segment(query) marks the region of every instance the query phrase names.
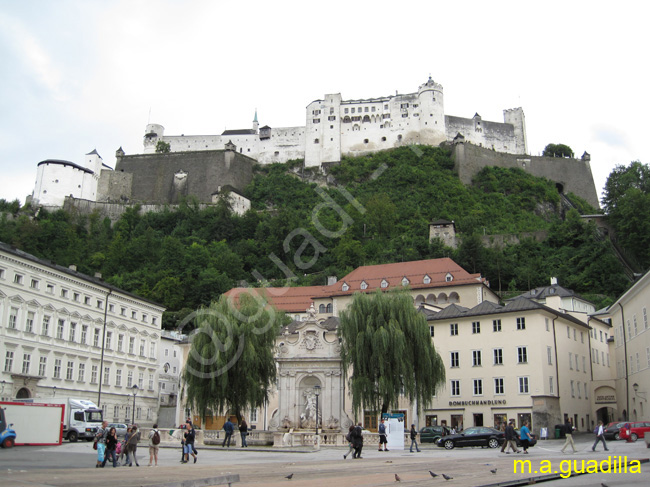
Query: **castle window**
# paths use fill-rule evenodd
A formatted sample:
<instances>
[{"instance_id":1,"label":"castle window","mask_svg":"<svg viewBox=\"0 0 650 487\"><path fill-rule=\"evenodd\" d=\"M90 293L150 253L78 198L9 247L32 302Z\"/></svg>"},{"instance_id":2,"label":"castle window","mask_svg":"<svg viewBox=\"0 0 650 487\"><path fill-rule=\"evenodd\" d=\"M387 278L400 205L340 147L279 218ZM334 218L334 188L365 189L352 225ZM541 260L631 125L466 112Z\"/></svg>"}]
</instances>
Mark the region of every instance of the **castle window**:
<instances>
[{"instance_id":1,"label":"castle window","mask_svg":"<svg viewBox=\"0 0 650 487\"><path fill-rule=\"evenodd\" d=\"M343 123L350 123L351 121L351 120L349 116L345 116L343 120Z\"/></svg>"},{"instance_id":2,"label":"castle window","mask_svg":"<svg viewBox=\"0 0 650 487\"><path fill-rule=\"evenodd\" d=\"M320 115L321 111L319 110L313 110L312 114L315 116L318 115Z\"/></svg>"},{"instance_id":3,"label":"castle window","mask_svg":"<svg viewBox=\"0 0 650 487\"><path fill-rule=\"evenodd\" d=\"M364 143L367 144L369 143L369 139L364 139Z\"/></svg>"},{"instance_id":4,"label":"castle window","mask_svg":"<svg viewBox=\"0 0 650 487\"><path fill-rule=\"evenodd\" d=\"M354 116L356 117L352 117L352 121L361 121L361 117L359 116Z\"/></svg>"},{"instance_id":5,"label":"castle window","mask_svg":"<svg viewBox=\"0 0 650 487\"><path fill-rule=\"evenodd\" d=\"M332 106L330 109L330 114L333 114L334 113L334 109Z\"/></svg>"},{"instance_id":6,"label":"castle window","mask_svg":"<svg viewBox=\"0 0 650 487\"><path fill-rule=\"evenodd\" d=\"M402 118L406 118L408 117L408 113L402 113Z\"/></svg>"},{"instance_id":7,"label":"castle window","mask_svg":"<svg viewBox=\"0 0 650 487\"><path fill-rule=\"evenodd\" d=\"M314 140L315 145L316 144L319 143L319 139L317 138L315 139Z\"/></svg>"},{"instance_id":8,"label":"castle window","mask_svg":"<svg viewBox=\"0 0 650 487\"><path fill-rule=\"evenodd\" d=\"M413 104L412 107L414 108L416 108L420 105L416 104Z\"/></svg>"},{"instance_id":9,"label":"castle window","mask_svg":"<svg viewBox=\"0 0 650 487\"><path fill-rule=\"evenodd\" d=\"M402 140L402 136L400 133L397 138L399 142L400 141Z\"/></svg>"},{"instance_id":10,"label":"castle window","mask_svg":"<svg viewBox=\"0 0 650 487\"><path fill-rule=\"evenodd\" d=\"M313 118L313 123L315 124L320 123L320 119L316 118L314 120Z\"/></svg>"},{"instance_id":11,"label":"castle window","mask_svg":"<svg viewBox=\"0 0 650 487\"><path fill-rule=\"evenodd\" d=\"M328 119L328 121L334 121L336 120L336 116L329 116Z\"/></svg>"},{"instance_id":12,"label":"castle window","mask_svg":"<svg viewBox=\"0 0 650 487\"><path fill-rule=\"evenodd\" d=\"M355 113L355 109L353 106L351 109L351 113Z\"/></svg>"},{"instance_id":13,"label":"castle window","mask_svg":"<svg viewBox=\"0 0 650 487\"><path fill-rule=\"evenodd\" d=\"M348 114L349 112L349 108L345 108L344 111L345 114Z\"/></svg>"},{"instance_id":14,"label":"castle window","mask_svg":"<svg viewBox=\"0 0 650 487\"><path fill-rule=\"evenodd\" d=\"M385 110L388 110L389 108L388 104L385 104L384 107Z\"/></svg>"},{"instance_id":15,"label":"castle window","mask_svg":"<svg viewBox=\"0 0 650 487\"><path fill-rule=\"evenodd\" d=\"M404 103L400 105L400 108L402 109L406 109L410 106L409 105L408 103Z\"/></svg>"},{"instance_id":16,"label":"castle window","mask_svg":"<svg viewBox=\"0 0 650 487\"><path fill-rule=\"evenodd\" d=\"M366 105L366 107L364 107L364 111L367 112L369 111L369 109Z\"/></svg>"},{"instance_id":17,"label":"castle window","mask_svg":"<svg viewBox=\"0 0 650 487\"><path fill-rule=\"evenodd\" d=\"M386 137L382 137L381 140L384 142L387 140Z\"/></svg>"},{"instance_id":18,"label":"castle window","mask_svg":"<svg viewBox=\"0 0 650 487\"><path fill-rule=\"evenodd\" d=\"M382 118L385 119L390 118L390 114L388 113L386 113L382 115Z\"/></svg>"},{"instance_id":19,"label":"castle window","mask_svg":"<svg viewBox=\"0 0 650 487\"><path fill-rule=\"evenodd\" d=\"M366 114L363 118L362 122L370 122L370 117L367 115Z\"/></svg>"},{"instance_id":20,"label":"castle window","mask_svg":"<svg viewBox=\"0 0 650 487\"><path fill-rule=\"evenodd\" d=\"M274 156L279 156L280 152L279 154L279 151L275 151L274 154Z\"/></svg>"},{"instance_id":21,"label":"castle window","mask_svg":"<svg viewBox=\"0 0 650 487\"><path fill-rule=\"evenodd\" d=\"M375 112L375 106L372 106L371 108L371 112Z\"/></svg>"}]
</instances>

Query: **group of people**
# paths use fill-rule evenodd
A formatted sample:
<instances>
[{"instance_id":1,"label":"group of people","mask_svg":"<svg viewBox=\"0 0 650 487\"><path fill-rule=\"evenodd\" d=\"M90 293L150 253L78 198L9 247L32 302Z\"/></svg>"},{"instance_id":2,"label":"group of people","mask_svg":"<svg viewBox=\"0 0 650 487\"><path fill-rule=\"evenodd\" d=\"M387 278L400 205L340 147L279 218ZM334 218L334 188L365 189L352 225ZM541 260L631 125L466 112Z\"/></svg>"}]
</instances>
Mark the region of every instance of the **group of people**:
<instances>
[{"instance_id":1,"label":"group of people","mask_svg":"<svg viewBox=\"0 0 650 487\"><path fill-rule=\"evenodd\" d=\"M343 455L345 460L350 453L352 453L352 459L362 459L361 454L363 447L363 439L362 426L360 422L358 425L350 425L348 433L346 436L346 439L349 443L349 449L347 453Z\"/></svg>"},{"instance_id":2,"label":"group of people","mask_svg":"<svg viewBox=\"0 0 650 487\"><path fill-rule=\"evenodd\" d=\"M225 423L223 427L225 434L224 440L221 447L230 447L231 440L235 429L235 424L230 421L230 418L228 418ZM243 417L242 420L238 427L240 433L241 439L241 447L244 448L248 447L247 441L248 431L248 426L246 421Z\"/></svg>"},{"instance_id":3,"label":"group of people","mask_svg":"<svg viewBox=\"0 0 650 487\"><path fill-rule=\"evenodd\" d=\"M510 419L506 427L505 423L501 424L501 429L505 434L505 440L500 451L503 453L510 454L510 450L515 453L521 453L521 450L517 446L517 440L519 438L524 454L529 454L528 449L533 436L530 430L528 421L525 421L518 434L515 429L515 419Z\"/></svg>"},{"instance_id":4,"label":"group of people","mask_svg":"<svg viewBox=\"0 0 650 487\"><path fill-rule=\"evenodd\" d=\"M108 428L108 421L103 421L101 426L96 433L94 441L97 452L97 459L96 468L104 468L107 462L111 460L113 468L120 465L132 467L134 462L138 468L137 452L138 444L141 439L141 433L136 424L128 426L124 439L125 440L119 441L115 427ZM160 435L155 424L149 435L149 443L150 461L149 466L151 466L153 460L157 464L158 445L154 439L155 434ZM125 463L121 463L123 459Z\"/></svg>"}]
</instances>

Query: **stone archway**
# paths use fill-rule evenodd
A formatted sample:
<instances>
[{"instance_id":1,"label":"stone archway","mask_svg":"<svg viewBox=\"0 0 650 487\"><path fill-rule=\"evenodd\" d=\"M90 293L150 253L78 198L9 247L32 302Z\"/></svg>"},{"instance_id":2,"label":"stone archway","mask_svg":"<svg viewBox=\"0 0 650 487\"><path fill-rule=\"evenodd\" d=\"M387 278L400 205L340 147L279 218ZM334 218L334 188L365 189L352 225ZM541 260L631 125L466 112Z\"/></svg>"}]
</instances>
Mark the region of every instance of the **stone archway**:
<instances>
[{"instance_id":1,"label":"stone archway","mask_svg":"<svg viewBox=\"0 0 650 487\"><path fill-rule=\"evenodd\" d=\"M28 388L24 387L20 388L22 389L19 389L16 395L16 399L27 399L31 398L31 392Z\"/></svg>"}]
</instances>

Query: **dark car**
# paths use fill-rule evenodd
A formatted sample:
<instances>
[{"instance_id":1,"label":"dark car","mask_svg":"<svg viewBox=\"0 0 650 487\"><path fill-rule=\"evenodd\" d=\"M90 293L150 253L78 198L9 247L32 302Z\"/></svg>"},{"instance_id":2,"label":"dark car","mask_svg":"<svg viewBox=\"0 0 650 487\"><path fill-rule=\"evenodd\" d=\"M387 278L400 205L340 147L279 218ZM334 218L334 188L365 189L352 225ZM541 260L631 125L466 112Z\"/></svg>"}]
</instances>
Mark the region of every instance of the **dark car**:
<instances>
[{"instance_id":1,"label":"dark car","mask_svg":"<svg viewBox=\"0 0 650 487\"><path fill-rule=\"evenodd\" d=\"M521 447L520 435L520 431L521 430L517 429L515 431L517 436L516 441L517 447ZM529 446L532 447L537 443L537 439L531 434L531 439L529 442ZM504 436L504 442L505 440L505 434Z\"/></svg>"},{"instance_id":2,"label":"dark car","mask_svg":"<svg viewBox=\"0 0 650 487\"><path fill-rule=\"evenodd\" d=\"M609 423L605 429L603 433L606 440L620 440L620 430L627 422L615 422L613 423Z\"/></svg>"},{"instance_id":3,"label":"dark car","mask_svg":"<svg viewBox=\"0 0 650 487\"><path fill-rule=\"evenodd\" d=\"M452 449L456 447L465 447L476 446L496 448L502 444L505 440L505 436L504 432L488 427L472 427L466 429L460 433L447 435L438 439L436 443L438 447L443 447L447 449Z\"/></svg>"},{"instance_id":4,"label":"dark car","mask_svg":"<svg viewBox=\"0 0 650 487\"><path fill-rule=\"evenodd\" d=\"M429 426L423 427L420 431L420 441L423 443L436 443L438 439L451 433L451 429L446 426Z\"/></svg>"}]
</instances>

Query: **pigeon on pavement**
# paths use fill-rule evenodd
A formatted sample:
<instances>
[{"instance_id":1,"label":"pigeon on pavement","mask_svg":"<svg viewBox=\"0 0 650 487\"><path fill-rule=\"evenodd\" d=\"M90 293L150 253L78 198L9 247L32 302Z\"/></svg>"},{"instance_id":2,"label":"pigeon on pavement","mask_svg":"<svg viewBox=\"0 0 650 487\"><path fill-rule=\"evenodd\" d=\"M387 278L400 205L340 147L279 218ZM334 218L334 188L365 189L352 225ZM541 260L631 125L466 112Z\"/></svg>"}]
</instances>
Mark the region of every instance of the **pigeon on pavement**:
<instances>
[{"instance_id":1,"label":"pigeon on pavement","mask_svg":"<svg viewBox=\"0 0 650 487\"><path fill-rule=\"evenodd\" d=\"M493 469L490 470L490 471L492 474L496 474L497 472L497 468Z\"/></svg>"},{"instance_id":2,"label":"pigeon on pavement","mask_svg":"<svg viewBox=\"0 0 650 487\"><path fill-rule=\"evenodd\" d=\"M444 479L448 481L449 480L453 479L454 478L443 473L442 475Z\"/></svg>"},{"instance_id":3,"label":"pigeon on pavement","mask_svg":"<svg viewBox=\"0 0 650 487\"><path fill-rule=\"evenodd\" d=\"M438 476L439 475L431 471L429 471L430 475L434 478Z\"/></svg>"},{"instance_id":4,"label":"pigeon on pavement","mask_svg":"<svg viewBox=\"0 0 650 487\"><path fill-rule=\"evenodd\" d=\"M401 480L401 479L396 473L395 476L395 480L396 482L400 482Z\"/></svg>"},{"instance_id":5,"label":"pigeon on pavement","mask_svg":"<svg viewBox=\"0 0 650 487\"><path fill-rule=\"evenodd\" d=\"M295 473L291 473L291 474L285 477L286 478L290 480L293 478L294 474Z\"/></svg>"}]
</instances>

